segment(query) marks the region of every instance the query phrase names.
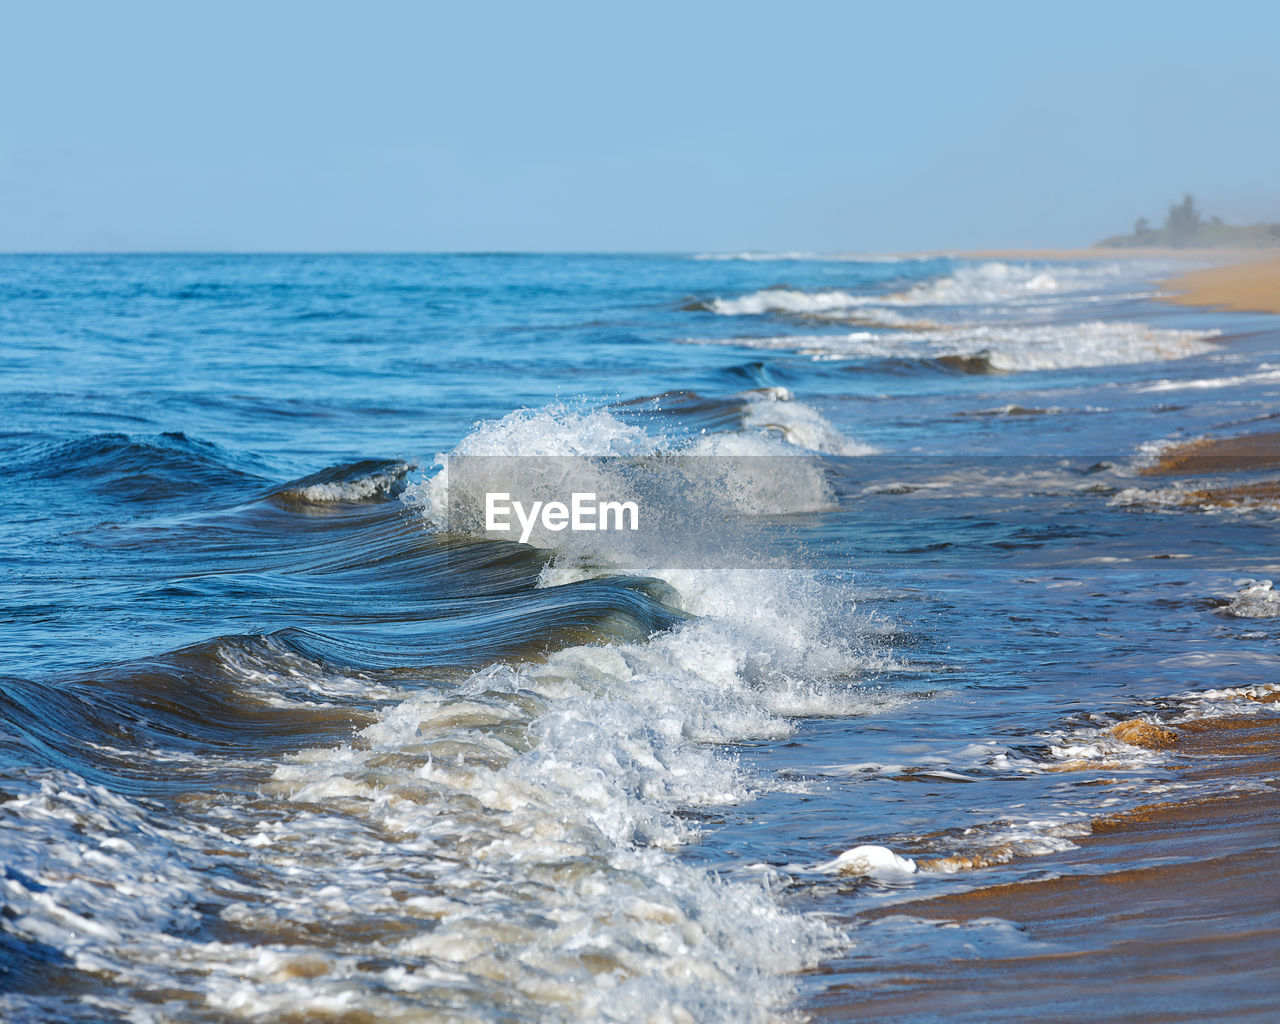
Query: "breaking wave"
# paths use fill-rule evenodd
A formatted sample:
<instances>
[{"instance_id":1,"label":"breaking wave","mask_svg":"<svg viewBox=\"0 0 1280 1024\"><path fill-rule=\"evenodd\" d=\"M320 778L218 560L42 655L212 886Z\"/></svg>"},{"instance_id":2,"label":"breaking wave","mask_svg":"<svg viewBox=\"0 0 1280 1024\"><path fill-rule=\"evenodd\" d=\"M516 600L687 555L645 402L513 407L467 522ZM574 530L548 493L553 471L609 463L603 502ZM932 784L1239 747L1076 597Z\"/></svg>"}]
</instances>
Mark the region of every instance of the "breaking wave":
<instances>
[{"instance_id":1,"label":"breaking wave","mask_svg":"<svg viewBox=\"0 0 1280 1024\"><path fill-rule=\"evenodd\" d=\"M764 350L793 352L822 360L908 359L918 362L948 360L957 368L970 372L1051 370L1181 359L1213 351L1212 340L1221 332L1161 329L1137 323L1094 321L1069 325L955 327L916 331L905 330L889 332L858 331L846 334L796 335L718 339L685 339L688 344L725 345Z\"/></svg>"}]
</instances>

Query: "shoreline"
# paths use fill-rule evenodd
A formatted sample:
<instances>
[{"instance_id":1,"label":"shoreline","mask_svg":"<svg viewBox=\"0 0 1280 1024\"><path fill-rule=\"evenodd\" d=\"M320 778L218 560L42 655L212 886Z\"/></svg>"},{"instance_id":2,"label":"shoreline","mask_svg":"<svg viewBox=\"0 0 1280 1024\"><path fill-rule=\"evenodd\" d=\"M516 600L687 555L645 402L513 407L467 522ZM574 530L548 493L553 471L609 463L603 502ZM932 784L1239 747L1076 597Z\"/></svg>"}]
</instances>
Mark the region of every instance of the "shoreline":
<instances>
[{"instance_id":1,"label":"shoreline","mask_svg":"<svg viewBox=\"0 0 1280 1024\"><path fill-rule=\"evenodd\" d=\"M1179 306L1245 313L1280 314L1280 253L1276 250L1148 247L1119 248L937 250L905 254L917 258L928 257L984 260L1024 260L1057 261L1157 259L1178 260L1197 265L1156 283L1169 294L1159 296L1160 301Z\"/></svg>"},{"instance_id":2,"label":"shoreline","mask_svg":"<svg viewBox=\"0 0 1280 1024\"><path fill-rule=\"evenodd\" d=\"M1126 1014L1151 1022L1197 1019L1261 1020L1280 1003L1280 983L1273 974L1273 953L1280 940L1280 898L1267 894L1271 867L1280 853L1280 782L1280 717L1241 714L1194 720L1175 725L1182 780L1245 788L1189 800L1148 805L1094 819L1091 834L1076 839L1076 849L1045 859L1045 877L1019 882L987 884L965 891L869 908L853 920L871 943L876 930L906 919L952 929L1011 928L1018 941L976 955L897 960L868 966L867 984L858 984L857 974L814 997L806 1008L815 1020L1024 1020L1029 1012L1058 1019L1100 1019L1108 1016L1106 1001L1117 987L1124 989Z\"/></svg>"},{"instance_id":3,"label":"shoreline","mask_svg":"<svg viewBox=\"0 0 1280 1024\"><path fill-rule=\"evenodd\" d=\"M1161 450L1154 464L1139 470L1142 476L1184 476L1252 471L1256 472L1280 469L1280 431L1262 431L1228 436L1200 438L1171 445Z\"/></svg>"},{"instance_id":4,"label":"shoreline","mask_svg":"<svg viewBox=\"0 0 1280 1024\"><path fill-rule=\"evenodd\" d=\"M1139 470L1141 476L1175 478L1175 484L1184 488L1180 504L1193 507L1232 508L1273 505L1280 501L1280 479L1251 477L1247 479L1219 479L1232 474L1267 474L1280 470L1280 432L1269 431L1218 437L1204 437L1176 444L1162 450L1154 463Z\"/></svg>"},{"instance_id":5,"label":"shoreline","mask_svg":"<svg viewBox=\"0 0 1280 1024\"><path fill-rule=\"evenodd\" d=\"M1271 879L1280 849L1280 690L1271 685L1191 720L1121 722L1112 733L1127 743L1169 751L1174 791L1125 810L1093 809L1088 832L1070 850L1017 860L1019 880L1010 880L1009 865L977 861L954 872L957 891L867 901L844 920L855 938L851 951L812 972L801 1009L813 1021L948 1021L954 1024L1011 1024L1028 1020L1122 1020L1158 1024L1204 1020L1263 1022L1273 1020L1280 1001L1273 956L1280 947L1280 902ZM1168 444L1140 473L1182 492L1185 506L1212 508L1280 508L1280 431L1224 422L1209 429L1216 434ZM1160 299L1192 317L1211 310L1280 314L1280 254L1228 251L1058 250L965 253L968 258L1029 259L1179 258L1201 265L1158 281ZM1260 665L1242 675L1236 687L1278 682L1280 676ZM1240 620L1271 632L1275 617ZM1194 795L1175 788L1193 783Z\"/></svg>"}]
</instances>

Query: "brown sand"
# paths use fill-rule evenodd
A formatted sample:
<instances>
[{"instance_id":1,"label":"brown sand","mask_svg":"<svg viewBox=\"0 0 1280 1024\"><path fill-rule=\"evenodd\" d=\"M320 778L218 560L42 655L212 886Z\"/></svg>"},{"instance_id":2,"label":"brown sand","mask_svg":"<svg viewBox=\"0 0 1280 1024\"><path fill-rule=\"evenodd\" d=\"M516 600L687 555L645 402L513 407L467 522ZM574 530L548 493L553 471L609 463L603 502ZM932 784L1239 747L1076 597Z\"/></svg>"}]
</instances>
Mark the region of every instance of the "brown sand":
<instances>
[{"instance_id":1,"label":"brown sand","mask_svg":"<svg viewBox=\"0 0 1280 1024\"><path fill-rule=\"evenodd\" d=\"M1186 476L1280 470L1280 432L1265 432L1222 438L1208 438L1191 441L1165 449L1155 463L1138 470L1144 476ZM1243 506L1269 506L1280 503L1280 479L1214 483L1208 486L1185 490L1180 500L1182 505L1233 508Z\"/></svg>"},{"instance_id":2,"label":"brown sand","mask_svg":"<svg viewBox=\"0 0 1280 1024\"><path fill-rule=\"evenodd\" d=\"M1269 508L1280 504L1280 481L1267 481L1255 483L1203 488L1186 492L1180 503L1184 506L1193 507L1236 508Z\"/></svg>"},{"instance_id":3,"label":"brown sand","mask_svg":"<svg viewBox=\"0 0 1280 1024\"><path fill-rule=\"evenodd\" d=\"M1139 718L1118 723L1110 729L1111 734L1123 742L1149 749L1162 749L1171 747L1177 742L1177 735L1172 730L1151 724Z\"/></svg>"},{"instance_id":4,"label":"brown sand","mask_svg":"<svg viewBox=\"0 0 1280 1024\"><path fill-rule=\"evenodd\" d=\"M1192 271L1161 283L1164 287L1178 294L1168 296L1167 301L1186 306L1206 306L1225 310L1270 313L1280 313L1280 257L1269 256L1235 264Z\"/></svg>"},{"instance_id":5,"label":"brown sand","mask_svg":"<svg viewBox=\"0 0 1280 1024\"><path fill-rule=\"evenodd\" d=\"M896 915L966 923L992 917L1020 923L1031 943L1024 952L1006 949L991 957L929 959L927 955L866 967L867 977L828 990L810 1006L815 1019L873 1021L941 1019L955 1021L1094 1020L1158 1022L1280 1019L1280 972L1274 967L1280 946L1280 888L1275 873L1280 854L1280 718L1240 717L1180 725L1177 748L1191 766L1184 777L1201 781L1273 780L1257 792L1147 807L1095 820L1092 835L1077 840L1079 848L1054 858L1055 877L988 888L871 910L860 916L863 937L873 943L875 921Z\"/></svg>"},{"instance_id":6,"label":"brown sand","mask_svg":"<svg viewBox=\"0 0 1280 1024\"><path fill-rule=\"evenodd\" d=\"M1199 439L1165 449L1155 464L1140 470L1145 475L1171 476L1280 469L1280 431L1241 435L1236 437Z\"/></svg>"}]
</instances>

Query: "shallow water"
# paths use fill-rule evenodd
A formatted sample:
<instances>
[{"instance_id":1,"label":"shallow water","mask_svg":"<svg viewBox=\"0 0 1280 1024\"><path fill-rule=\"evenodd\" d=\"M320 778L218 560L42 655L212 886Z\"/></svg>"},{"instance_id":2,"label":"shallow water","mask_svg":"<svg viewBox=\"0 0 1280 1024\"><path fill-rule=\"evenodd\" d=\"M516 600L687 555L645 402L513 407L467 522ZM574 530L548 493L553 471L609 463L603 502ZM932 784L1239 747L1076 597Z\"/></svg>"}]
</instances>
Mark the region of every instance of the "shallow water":
<instances>
[{"instance_id":1,"label":"shallow water","mask_svg":"<svg viewBox=\"0 0 1280 1024\"><path fill-rule=\"evenodd\" d=\"M1160 441L1269 429L1280 393L1280 339L1273 317L1184 311L1154 301L1167 262L1040 263L602 256L0 257L0 338L4 346L0 472L5 484L0 762L0 1006L12 1020L376 1019L381 1020L766 1020L833 984L867 984L867 956L891 963L953 939L924 923L879 951L850 922L866 903L1033 876L1105 812L1204 790L1178 774L1168 754L1122 743L1106 730L1123 717L1171 721L1214 703L1199 692L1275 681L1280 612L1263 580L1280 574L1275 508L1205 509L1180 503L1190 483L1142 475ZM605 457L602 480L678 458L706 468L684 499L702 523L669 545L613 545L611 537L539 534L528 546L442 525L439 456L490 458L516 484L528 457ZM989 868L832 874L824 865L866 843L921 863L966 857ZM714 531L750 527L728 559Z\"/></svg>"}]
</instances>

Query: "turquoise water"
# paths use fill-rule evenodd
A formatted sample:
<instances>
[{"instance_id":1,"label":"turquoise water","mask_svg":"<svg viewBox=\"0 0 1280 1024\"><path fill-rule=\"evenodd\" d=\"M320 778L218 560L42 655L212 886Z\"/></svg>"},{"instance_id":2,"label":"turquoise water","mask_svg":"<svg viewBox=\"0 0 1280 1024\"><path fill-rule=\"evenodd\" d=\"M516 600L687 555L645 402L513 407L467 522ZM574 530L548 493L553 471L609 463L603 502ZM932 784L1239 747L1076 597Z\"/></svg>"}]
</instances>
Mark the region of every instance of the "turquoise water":
<instances>
[{"instance_id":1,"label":"turquoise water","mask_svg":"<svg viewBox=\"0 0 1280 1024\"><path fill-rule=\"evenodd\" d=\"M381 1020L767 1020L845 978L850 956L875 956L850 921L866 902L1033 876L1100 812L1180 793L1170 757L1115 741L1105 730L1119 718L1175 719L1205 704L1199 692L1272 680L1277 632L1275 509L1206 510L1180 503L1190 485L1141 475L1160 442L1268 428L1280 389L1280 340L1271 317L1189 312L1154 301L1170 263L766 258L741 256L262 256L0 257L0 473L5 485L0 763L0 1005L12 1020L376 1019ZM438 456L492 456L515 478L528 456L688 457L702 526L655 550L611 547L610 538L542 535L526 546L440 525ZM723 558L713 533L728 520L759 525L770 559ZM999 859L979 877L925 868L954 855ZM886 848L861 867L829 863L860 844Z\"/></svg>"}]
</instances>

